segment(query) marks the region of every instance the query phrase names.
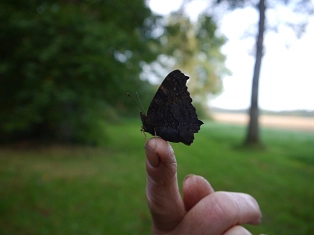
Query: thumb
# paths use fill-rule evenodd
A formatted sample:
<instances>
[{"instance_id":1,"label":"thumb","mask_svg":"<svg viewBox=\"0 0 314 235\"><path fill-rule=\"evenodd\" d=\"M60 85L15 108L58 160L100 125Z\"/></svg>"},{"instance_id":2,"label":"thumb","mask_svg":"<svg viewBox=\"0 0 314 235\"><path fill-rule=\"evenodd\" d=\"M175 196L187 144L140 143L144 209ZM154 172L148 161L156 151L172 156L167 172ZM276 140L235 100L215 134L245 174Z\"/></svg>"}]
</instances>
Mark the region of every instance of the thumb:
<instances>
[{"instance_id":1,"label":"thumb","mask_svg":"<svg viewBox=\"0 0 314 235\"><path fill-rule=\"evenodd\" d=\"M153 138L149 140L145 146L146 156L147 156L146 165L147 176L146 177L146 193L148 205L152 216L153 226L153 233L164 233L172 230L177 226L184 216L185 212L184 205L180 195L177 179L177 165L173 150L169 144L164 140L160 138Z\"/></svg>"}]
</instances>

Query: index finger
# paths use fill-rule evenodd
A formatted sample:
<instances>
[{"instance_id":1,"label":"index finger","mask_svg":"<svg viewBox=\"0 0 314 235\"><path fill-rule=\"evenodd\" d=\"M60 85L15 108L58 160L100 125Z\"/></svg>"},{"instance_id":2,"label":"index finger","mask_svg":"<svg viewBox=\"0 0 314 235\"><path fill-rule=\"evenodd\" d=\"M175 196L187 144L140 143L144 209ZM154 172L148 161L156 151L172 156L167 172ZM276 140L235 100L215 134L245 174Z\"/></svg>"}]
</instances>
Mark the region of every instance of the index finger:
<instances>
[{"instance_id":1,"label":"index finger","mask_svg":"<svg viewBox=\"0 0 314 235\"><path fill-rule=\"evenodd\" d=\"M170 231L177 226L184 216L185 212L184 205L181 197L177 180L177 165L173 150L169 144L164 140L160 138L151 138L145 146L147 159L146 164L146 169L147 173L146 178L146 192L148 205L152 216L153 224L153 230L157 233Z\"/></svg>"}]
</instances>

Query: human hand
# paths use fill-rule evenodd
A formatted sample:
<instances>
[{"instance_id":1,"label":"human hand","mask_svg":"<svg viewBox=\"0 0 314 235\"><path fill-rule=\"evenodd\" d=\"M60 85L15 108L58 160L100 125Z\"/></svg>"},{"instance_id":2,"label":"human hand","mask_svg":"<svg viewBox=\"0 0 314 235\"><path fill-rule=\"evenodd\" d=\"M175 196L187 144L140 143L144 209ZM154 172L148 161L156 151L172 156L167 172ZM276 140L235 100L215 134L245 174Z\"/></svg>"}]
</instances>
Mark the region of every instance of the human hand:
<instances>
[{"instance_id":1,"label":"human hand","mask_svg":"<svg viewBox=\"0 0 314 235\"><path fill-rule=\"evenodd\" d=\"M160 138L152 138L145 144L146 158L146 167L147 175L146 192L148 204L152 218L152 234L158 234L203 235L207 234L214 235L222 235L251 234L240 224L256 224L260 223L262 215L256 200L248 194L228 192L215 192L207 180L200 176L192 175L188 175L183 182L183 200L181 197L177 180L177 165L173 150L169 144L164 140Z\"/></svg>"}]
</instances>

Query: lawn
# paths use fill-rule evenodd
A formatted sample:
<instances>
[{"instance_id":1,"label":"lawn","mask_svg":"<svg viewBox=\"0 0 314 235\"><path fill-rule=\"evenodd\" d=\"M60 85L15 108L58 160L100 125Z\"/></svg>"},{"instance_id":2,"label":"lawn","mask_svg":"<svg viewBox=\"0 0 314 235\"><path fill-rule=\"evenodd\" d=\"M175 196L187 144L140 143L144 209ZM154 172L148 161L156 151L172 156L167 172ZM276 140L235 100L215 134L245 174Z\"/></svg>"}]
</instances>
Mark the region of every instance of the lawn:
<instances>
[{"instance_id":1,"label":"lawn","mask_svg":"<svg viewBox=\"0 0 314 235\"><path fill-rule=\"evenodd\" d=\"M130 120L106 126L105 130L109 136L104 147L91 147L54 145L37 147L22 146L0 147L0 234L80 234L84 235L111 234L150 234L150 218L145 197L145 172L144 139L140 132L140 121ZM172 144L178 161L178 173L180 184L185 176L191 173L201 175L208 179L216 190L247 192L254 196L259 203L263 213L262 225L257 226L247 226L253 234L299 235L314 234L314 132L262 129L262 138L266 148L258 150L241 148L239 145L244 137L245 127L211 122L206 122L196 136L195 142L189 147L182 144Z\"/></svg>"}]
</instances>

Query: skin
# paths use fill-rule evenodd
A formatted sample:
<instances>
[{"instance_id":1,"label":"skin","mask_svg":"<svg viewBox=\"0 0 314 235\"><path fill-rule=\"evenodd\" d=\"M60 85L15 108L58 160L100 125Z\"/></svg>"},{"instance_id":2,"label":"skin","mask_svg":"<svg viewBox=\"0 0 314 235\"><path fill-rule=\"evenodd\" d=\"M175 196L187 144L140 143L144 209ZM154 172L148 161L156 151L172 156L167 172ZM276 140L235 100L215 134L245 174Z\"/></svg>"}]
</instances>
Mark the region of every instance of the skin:
<instances>
[{"instance_id":1,"label":"skin","mask_svg":"<svg viewBox=\"0 0 314 235\"><path fill-rule=\"evenodd\" d=\"M209 182L201 176L193 175L188 175L183 182L183 198L181 197L177 179L177 164L172 147L164 140L160 138L152 138L145 144L147 178L146 191L148 205L152 218L152 234L169 234L173 235L177 234L210 235L242 235L252 234L240 225L245 224L260 224L262 215L258 204L254 198L247 194L230 192L215 192Z\"/></svg>"}]
</instances>

